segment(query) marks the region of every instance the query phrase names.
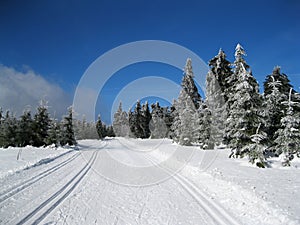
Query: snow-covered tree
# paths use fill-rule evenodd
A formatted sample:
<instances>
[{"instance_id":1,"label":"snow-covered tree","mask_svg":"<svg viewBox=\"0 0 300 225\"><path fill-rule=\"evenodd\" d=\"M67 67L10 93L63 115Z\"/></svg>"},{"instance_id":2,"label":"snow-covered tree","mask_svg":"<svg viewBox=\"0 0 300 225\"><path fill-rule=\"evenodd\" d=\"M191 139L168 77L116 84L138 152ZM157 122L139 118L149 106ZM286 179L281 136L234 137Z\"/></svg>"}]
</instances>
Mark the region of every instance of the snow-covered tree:
<instances>
[{"instance_id":1,"label":"snow-covered tree","mask_svg":"<svg viewBox=\"0 0 300 225\"><path fill-rule=\"evenodd\" d=\"M17 125L17 120L13 114L12 114L8 111L6 111L6 116L3 118L2 119L0 129L0 146L6 148L10 146L16 147Z\"/></svg>"},{"instance_id":2,"label":"snow-covered tree","mask_svg":"<svg viewBox=\"0 0 300 225\"><path fill-rule=\"evenodd\" d=\"M144 119L143 117L141 104L139 100L138 100L135 107L134 111L129 113L129 119L130 129L133 135L137 138L142 138L146 137L143 135L145 134L144 131L143 123Z\"/></svg>"},{"instance_id":3,"label":"snow-covered tree","mask_svg":"<svg viewBox=\"0 0 300 225\"><path fill-rule=\"evenodd\" d=\"M274 143L274 141L276 138L275 132L281 127L281 119L282 119L284 115L286 110L282 103L286 98L285 94L280 92L281 87L282 85L281 81L277 80L276 80L274 76L270 76L269 78L273 81L269 81L264 85L267 87L267 91L263 94L263 105L262 109L263 113L263 116L265 120L265 128L267 135L267 141L271 148ZM277 72L272 72L275 73Z\"/></svg>"},{"instance_id":4,"label":"snow-covered tree","mask_svg":"<svg viewBox=\"0 0 300 225\"><path fill-rule=\"evenodd\" d=\"M62 137L61 144L64 145L68 144L68 145L72 146L77 144L76 139L75 141L75 136L73 124L73 111L72 107L69 107L68 110L68 115L65 116L62 122Z\"/></svg>"},{"instance_id":5,"label":"snow-covered tree","mask_svg":"<svg viewBox=\"0 0 300 225\"><path fill-rule=\"evenodd\" d=\"M122 121L122 112L123 114L122 106L122 102L120 102L118 109L115 113L114 115L113 128L116 135L116 136L121 137L122 135L122 125L124 121Z\"/></svg>"},{"instance_id":6,"label":"snow-covered tree","mask_svg":"<svg viewBox=\"0 0 300 225\"><path fill-rule=\"evenodd\" d=\"M210 140L214 142L216 146L222 143L225 130L225 121L227 117L226 105L225 104L228 95L227 91L230 86L227 82L229 78L232 74L230 65L230 62L226 60L226 56L224 52L220 49L219 54L209 61L210 69L206 77L206 99L205 104L208 108L204 114L206 117L206 121L210 116L210 128L206 128L210 130ZM210 113L207 113L209 109Z\"/></svg>"},{"instance_id":7,"label":"snow-covered tree","mask_svg":"<svg viewBox=\"0 0 300 225\"><path fill-rule=\"evenodd\" d=\"M46 141L48 137L48 132L50 125L51 120L48 111L48 107L46 102L45 101L41 101L39 106L38 106L36 114L34 116L34 126L33 124L34 136L33 145L38 147L40 146L44 146L46 145Z\"/></svg>"},{"instance_id":8,"label":"snow-covered tree","mask_svg":"<svg viewBox=\"0 0 300 225\"><path fill-rule=\"evenodd\" d=\"M281 120L281 128L276 132L277 138L275 139L276 147L276 151L278 155L282 154L284 155L282 164L284 165L282 166L290 166L290 162L294 157L296 154L299 158L300 156L300 118L294 114L293 110L293 106L297 105L298 103L292 101L293 89L292 91L292 87L290 90L289 97L288 101L283 102L283 104L287 105L288 109L286 114Z\"/></svg>"},{"instance_id":9,"label":"snow-covered tree","mask_svg":"<svg viewBox=\"0 0 300 225\"><path fill-rule=\"evenodd\" d=\"M143 131L144 135L143 133L143 138L149 138L151 134L150 127L149 129L149 124L151 120L151 115L148 103L147 101L145 104L144 103L141 110L142 116L142 124L141 124Z\"/></svg>"},{"instance_id":10,"label":"snow-covered tree","mask_svg":"<svg viewBox=\"0 0 300 225\"><path fill-rule=\"evenodd\" d=\"M259 123L257 130L255 134L251 135L251 143L248 144L242 148L241 152L247 152L248 157L250 162L253 164L255 163L258 167L264 168L267 166L267 162L265 154L267 148L265 144L264 145L266 137L267 139L267 134L260 130L261 123L260 125Z\"/></svg>"},{"instance_id":11,"label":"snow-covered tree","mask_svg":"<svg viewBox=\"0 0 300 225\"><path fill-rule=\"evenodd\" d=\"M160 106L158 102L156 104L152 104L151 106L152 110L151 114L152 118L151 122L150 122L151 138L163 138L167 137L169 129L169 128L166 122L167 122L166 119L167 115L164 113L167 113L165 109L161 107Z\"/></svg>"},{"instance_id":12,"label":"snow-covered tree","mask_svg":"<svg viewBox=\"0 0 300 225\"><path fill-rule=\"evenodd\" d=\"M97 119L96 126L96 127L99 139L103 139L105 136L106 135L105 128L104 124L102 123L100 115L99 114Z\"/></svg>"},{"instance_id":13,"label":"snow-covered tree","mask_svg":"<svg viewBox=\"0 0 300 225\"><path fill-rule=\"evenodd\" d=\"M25 110L23 114L20 118L18 125L17 132L17 140L18 146L25 147L23 146L32 145L33 143L34 134L33 131L33 120L31 116L31 112L29 110Z\"/></svg>"},{"instance_id":14,"label":"snow-covered tree","mask_svg":"<svg viewBox=\"0 0 300 225\"><path fill-rule=\"evenodd\" d=\"M202 99L195 84L194 80L194 76L192 66L192 60L189 58L188 57L184 70L184 74L181 85L184 91L185 91L192 101L196 109L198 109L200 106L202 102Z\"/></svg>"},{"instance_id":15,"label":"snow-covered tree","mask_svg":"<svg viewBox=\"0 0 300 225\"><path fill-rule=\"evenodd\" d=\"M56 148L57 147L59 146L62 138L62 135L60 123L56 120L58 119L52 119L50 125L48 139L47 137L46 143L47 145L51 145L54 144Z\"/></svg>"},{"instance_id":16,"label":"snow-covered tree","mask_svg":"<svg viewBox=\"0 0 300 225\"><path fill-rule=\"evenodd\" d=\"M200 131L199 127L200 121L197 109L195 107L194 103L188 94L184 89L182 89L179 96L178 100L174 105L176 112L174 119L174 121L172 127L173 133L173 137L175 141L182 145L190 145L194 142L198 142L200 138Z\"/></svg>"},{"instance_id":17,"label":"snow-covered tree","mask_svg":"<svg viewBox=\"0 0 300 225\"><path fill-rule=\"evenodd\" d=\"M231 62L230 62L226 59L226 55L224 51L220 49L217 56L210 60L209 63L210 68L210 72L211 80L213 76L216 80L218 85L218 89L220 88L221 93L224 100L227 101L228 99L227 95L232 83L230 81L232 77L233 74L231 66Z\"/></svg>"},{"instance_id":18,"label":"snow-covered tree","mask_svg":"<svg viewBox=\"0 0 300 225\"><path fill-rule=\"evenodd\" d=\"M259 110L261 106L261 97L259 93L259 89L258 84L256 80L253 76L249 66L243 58L246 54L244 50L239 43L236 48L235 56L234 69L234 75L237 79L232 88L231 89L232 91L229 95L228 102L230 102L230 105L226 122L225 137L227 143L233 150L235 156L239 155L242 156L248 153L245 148L241 151L243 147L251 143L251 135L255 134L256 129L261 122L261 119Z\"/></svg>"}]
</instances>

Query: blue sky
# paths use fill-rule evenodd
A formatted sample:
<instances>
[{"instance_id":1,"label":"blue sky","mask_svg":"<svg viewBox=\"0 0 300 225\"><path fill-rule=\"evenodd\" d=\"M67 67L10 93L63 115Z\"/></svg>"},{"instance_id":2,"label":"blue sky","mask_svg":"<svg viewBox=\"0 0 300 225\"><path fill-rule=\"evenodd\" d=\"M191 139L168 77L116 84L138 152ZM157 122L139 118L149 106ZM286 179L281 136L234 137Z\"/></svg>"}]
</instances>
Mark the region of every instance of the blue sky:
<instances>
[{"instance_id":1,"label":"blue sky","mask_svg":"<svg viewBox=\"0 0 300 225\"><path fill-rule=\"evenodd\" d=\"M1 30L0 41L0 78L9 74L20 73L26 75L29 71L38 77L43 79L55 88L60 87L70 100L81 77L92 62L106 52L120 45L139 40L162 40L176 43L189 49L197 54L206 62L216 55L219 48L223 48L230 61L234 60L233 56L235 45L239 42L243 45L248 55L246 59L261 86L266 75L272 72L273 66L280 65L283 72L287 74L296 90L300 91L300 46L299 42L300 32L300 2L296 0L255 1L167 1L116 0L98 1L41 1L35 0L23 1L5 0L0 2L0 26ZM166 69L164 66L147 63L144 67L139 65L130 67L121 71L113 77L102 91L99 101L103 100L98 107L106 122L110 122L107 110L111 108L111 101L119 90L127 83L139 77L161 73L165 76L179 82L182 72L173 68ZM11 104L11 109L19 109L13 105L23 103L15 101L10 101L10 95L0 90L0 99L5 106ZM15 91L14 87L5 89ZM32 80L32 88L36 87ZM133 77L128 78L129 72ZM57 101L62 98L57 97Z\"/></svg>"}]
</instances>

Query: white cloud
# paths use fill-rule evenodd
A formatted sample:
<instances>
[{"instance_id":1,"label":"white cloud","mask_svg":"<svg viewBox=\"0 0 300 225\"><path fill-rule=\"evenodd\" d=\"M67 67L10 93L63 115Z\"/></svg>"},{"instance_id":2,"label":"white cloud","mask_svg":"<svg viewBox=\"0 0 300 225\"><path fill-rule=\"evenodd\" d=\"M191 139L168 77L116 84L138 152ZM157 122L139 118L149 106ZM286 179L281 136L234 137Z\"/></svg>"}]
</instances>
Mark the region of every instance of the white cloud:
<instances>
[{"instance_id":1,"label":"white cloud","mask_svg":"<svg viewBox=\"0 0 300 225\"><path fill-rule=\"evenodd\" d=\"M41 99L48 101L49 110L51 113L55 113L57 117L59 117L64 114L65 114L67 110L67 106L71 104L70 96L65 92L56 84L50 83L41 76L30 70L23 72L18 71L13 68L7 67L0 64L0 106L4 111L8 109L18 115L22 113L24 109L29 107L33 113L34 112L39 103Z\"/></svg>"}]
</instances>

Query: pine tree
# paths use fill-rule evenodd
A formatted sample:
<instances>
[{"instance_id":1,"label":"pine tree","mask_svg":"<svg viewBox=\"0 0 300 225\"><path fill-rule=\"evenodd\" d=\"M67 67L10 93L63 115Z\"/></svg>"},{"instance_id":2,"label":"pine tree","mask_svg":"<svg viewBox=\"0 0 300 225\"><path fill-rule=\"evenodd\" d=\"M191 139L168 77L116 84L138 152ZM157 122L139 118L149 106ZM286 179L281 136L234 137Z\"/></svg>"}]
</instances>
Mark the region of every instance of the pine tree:
<instances>
[{"instance_id":1,"label":"pine tree","mask_svg":"<svg viewBox=\"0 0 300 225\"><path fill-rule=\"evenodd\" d=\"M14 147L18 146L16 144L17 138L16 140L17 134L17 120L14 115L8 111L7 110L6 115L2 120L1 124L0 137L0 141L1 147L2 147L6 148L10 146Z\"/></svg>"},{"instance_id":2,"label":"pine tree","mask_svg":"<svg viewBox=\"0 0 300 225\"><path fill-rule=\"evenodd\" d=\"M266 142L264 141L267 137L267 134L260 130L261 123L260 125L259 123L256 133L253 135L251 135L251 143L250 143L243 147L241 151L244 152L248 152L248 156L249 160L252 164L256 163L257 166L261 168L265 168L267 166L267 162L265 154L267 148L264 143Z\"/></svg>"},{"instance_id":3,"label":"pine tree","mask_svg":"<svg viewBox=\"0 0 300 225\"><path fill-rule=\"evenodd\" d=\"M188 94L194 105L197 110L200 106L202 102L202 99L195 84L194 80L194 76L192 66L192 60L189 58L188 57L184 70L184 74L181 85L184 91Z\"/></svg>"},{"instance_id":4,"label":"pine tree","mask_svg":"<svg viewBox=\"0 0 300 225\"><path fill-rule=\"evenodd\" d=\"M282 119L284 115L286 110L282 103L286 98L285 94L280 92L281 87L282 85L281 81L277 80L272 76L268 77L273 81L269 81L264 85L267 87L267 91L264 93L263 98L263 116L265 120L265 127L267 135L267 140L271 150L272 150L272 146L274 145L274 140L276 139L276 135L275 134L277 131L281 126L281 119Z\"/></svg>"},{"instance_id":5,"label":"pine tree","mask_svg":"<svg viewBox=\"0 0 300 225\"><path fill-rule=\"evenodd\" d=\"M291 87L288 101L282 103L286 105L287 105L288 109L286 114L281 120L281 128L276 132L277 138L275 139L276 147L276 151L278 155L283 154L284 154L283 163L282 161L283 166L290 166L290 162L294 157L296 154L299 158L300 156L300 121L299 117L294 114L293 110L293 106L298 104L292 100L293 91Z\"/></svg>"},{"instance_id":6,"label":"pine tree","mask_svg":"<svg viewBox=\"0 0 300 225\"><path fill-rule=\"evenodd\" d=\"M174 141L178 143L179 142L180 132L181 120L180 122L179 111L180 107L177 100L174 100L172 105L171 110L172 124L170 128L170 138Z\"/></svg>"},{"instance_id":7,"label":"pine tree","mask_svg":"<svg viewBox=\"0 0 300 225\"><path fill-rule=\"evenodd\" d=\"M217 89L221 89L220 91L218 90L218 93L222 94L223 99L224 97L225 103L228 99L228 92L231 85L231 83L229 82L232 77L233 73L232 74L231 63L226 59L226 55L225 52L221 49L220 48L218 55L209 61L210 70L209 75L210 73L210 78L207 79L212 79L212 77L214 77L216 81L213 81L214 85L215 83L219 84Z\"/></svg>"},{"instance_id":8,"label":"pine tree","mask_svg":"<svg viewBox=\"0 0 300 225\"><path fill-rule=\"evenodd\" d=\"M103 139L104 138L106 134L105 127L102 122L101 119L100 115L98 115L98 118L96 124L96 128L98 135L99 139Z\"/></svg>"},{"instance_id":9,"label":"pine tree","mask_svg":"<svg viewBox=\"0 0 300 225\"><path fill-rule=\"evenodd\" d=\"M17 140L18 146L23 147L28 145L32 145L33 143L34 136L33 131L33 120L31 116L31 112L28 110L26 110L21 117L19 123L18 122L17 135Z\"/></svg>"},{"instance_id":10,"label":"pine tree","mask_svg":"<svg viewBox=\"0 0 300 225\"><path fill-rule=\"evenodd\" d=\"M229 94L227 93L230 87L228 80L232 75L230 64L230 62L226 60L226 56L224 52L220 49L219 54L209 61L210 69L207 75L206 80L206 101L205 103L210 113L206 112L205 115L210 117L210 128L206 128L210 130L210 140L214 142L215 145L220 145L222 142L225 130L225 121L227 117L226 104L225 104L228 99Z\"/></svg>"},{"instance_id":11,"label":"pine tree","mask_svg":"<svg viewBox=\"0 0 300 225\"><path fill-rule=\"evenodd\" d=\"M61 143L63 146L67 144L70 146L76 145L77 143L75 139L75 137L73 125L73 111L72 107L69 107L68 110L68 115L65 116L62 122L62 138Z\"/></svg>"},{"instance_id":12,"label":"pine tree","mask_svg":"<svg viewBox=\"0 0 300 225\"><path fill-rule=\"evenodd\" d=\"M150 124L151 130L151 138L155 139L158 138L164 138L166 137L168 132L168 128L165 120L164 109L161 107L160 106L158 102L156 103L151 105L152 110L151 115L152 119Z\"/></svg>"},{"instance_id":13,"label":"pine tree","mask_svg":"<svg viewBox=\"0 0 300 225\"><path fill-rule=\"evenodd\" d=\"M37 112L34 117L34 126L33 124L34 134L35 136L33 141L33 145L37 147L44 146L46 145L46 141L48 137L48 132L50 125L51 120L48 112L48 108L45 101L41 101L40 104L37 109Z\"/></svg>"},{"instance_id":14,"label":"pine tree","mask_svg":"<svg viewBox=\"0 0 300 225\"><path fill-rule=\"evenodd\" d=\"M143 133L143 138L149 138L151 134L150 127L149 129L149 124L151 120L151 114L149 108L148 102L144 103L146 104L143 104L141 112L142 116L142 124L141 124L143 131L144 135Z\"/></svg>"},{"instance_id":15,"label":"pine tree","mask_svg":"<svg viewBox=\"0 0 300 225\"><path fill-rule=\"evenodd\" d=\"M182 89L179 96L178 101L175 105L177 113L178 113L174 119L173 127L174 133L174 140L178 142L181 145L190 145L194 142L196 142L199 140L200 136L199 123L200 125L198 112L196 109L194 105L194 103L188 94L189 93L186 93L184 89Z\"/></svg>"},{"instance_id":16,"label":"pine tree","mask_svg":"<svg viewBox=\"0 0 300 225\"><path fill-rule=\"evenodd\" d=\"M58 119L52 119L50 125L48 139L47 137L46 143L47 145L51 145L54 144L56 148L57 147L59 146L61 141L62 141L62 136L60 123L56 120Z\"/></svg>"},{"instance_id":17,"label":"pine tree","mask_svg":"<svg viewBox=\"0 0 300 225\"><path fill-rule=\"evenodd\" d=\"M141 106L140 101L138 100L135 107L134 112L131 112L130 115L130 122L129 120L130 125L130 129L133 135L137 138L144 138L144 130L142 125L143 121L143 117L141 109L142 109Z\"/></svg>"},{"instance_id":18,"label":"pine tree","mask_svg":"<svg viewBox=\"0 0 300 225\"><path fill-rule=\"evenodd\" d=\"M234 151L233 155L238 156L238 155L242 156L249 153L249 150L242 148L250 143L251 143L251 135L255 134L256 129L261 122L261 119L259 110L261 106L261 97L259 93L259 88L257 82L253 76L249 66L245 61L243 57L246 53L239 43L236 48L235 57L236 59L234 63L234 75L237 79L232 88L232 92L229 96L228 102L230 102L230 109L228 113L228 117L225 123L226 125L226 130L225 137L228 144Z\"/></svg>"},{"instance_id":19,"label":"pine tree","mask_svg":"<svg viewBox=\"0 0 300 225\"><path fill-rule=\"evenodd\" d=\"M116 135L116 136L121 137L122 135L122 122L123 124L122 118L122 114L123 112L122 107L122 103L120 102L118 109L114 115L113 128Z\"/></svg>"}]
</instances>

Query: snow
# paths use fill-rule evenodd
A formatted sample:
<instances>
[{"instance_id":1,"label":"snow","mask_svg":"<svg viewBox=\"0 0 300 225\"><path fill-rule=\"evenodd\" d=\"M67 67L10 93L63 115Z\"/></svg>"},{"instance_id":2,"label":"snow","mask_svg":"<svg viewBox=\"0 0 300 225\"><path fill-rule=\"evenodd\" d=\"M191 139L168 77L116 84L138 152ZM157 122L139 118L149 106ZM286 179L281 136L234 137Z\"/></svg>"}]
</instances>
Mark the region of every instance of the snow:
<instances>
[{"instance_id":1,"label":"snow","mask_svg":"<svg viewBox=\"0 0 300 225\"><path fill-rule=\"evenodd\" d=\"M180 146L167 139L137 139L113 138L102 141L94 140L81 140L76 151L71 148L36 148L28 146L22 149L21 160L16 160L19 148L0 149L0 186L0 224L18 224L19 222L29 224L179 224L300 224L300 194L299 190L300 184L300 159L292 160L292 166L288 168L280 167L280 158L271 158L271 168L263 169L250 165L247 159L229 159L230 149L203 150L194 146Z\"/></svg>"},{"instance_id":2,"label":"snow","mask_svg":"<svg viewBox=\"0 0 300 225\"><path fill-rule=\"evenodd\" d=\"M29 167L36 165L40 163L45 163L49 162L59 156L72 150L71 148L61 148L63 147L56 148L50 147L42 148L38 148L30 146L27 146L22 148L14 147L4 148L0 148L0 179L8 175ZM20 154L20 158L17 161L18 154Z\"/></svg>"}]
</instances>

